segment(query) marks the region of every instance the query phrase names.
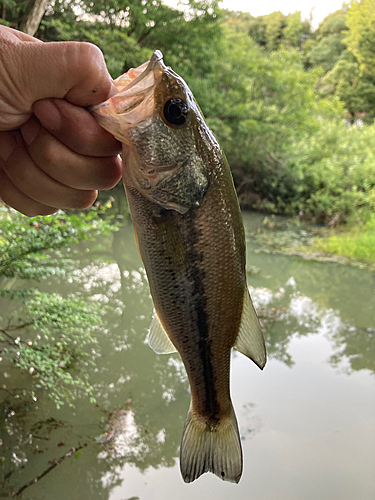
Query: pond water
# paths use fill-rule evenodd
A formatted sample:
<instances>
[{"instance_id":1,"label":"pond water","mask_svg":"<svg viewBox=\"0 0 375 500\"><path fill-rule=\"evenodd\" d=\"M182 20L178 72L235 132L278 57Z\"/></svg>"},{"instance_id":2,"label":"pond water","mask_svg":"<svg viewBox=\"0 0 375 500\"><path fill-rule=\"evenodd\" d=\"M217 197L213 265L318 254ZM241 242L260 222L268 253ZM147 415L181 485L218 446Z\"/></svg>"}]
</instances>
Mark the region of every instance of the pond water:
<instances>
[{"instance_id":1,"label":"pond water","mask_svg":"<svg viewBox=\"0 0 375 500\"><path fill-rule=\"evenodd\" d=\"M93 406L84 397L78 400L74 409L64 407L58 411L47 397L40 398L30 411L7 414L5 427L1 428L0 455L6 458L3 464L4 498L41 474L70 449L86 445L77 455L67 458L37 482L24 490L22 498L26 500L80 500L84 498L112 500L201 500L317 500L374 500L375 493L375 274L347 266L307 261L294 257L261 253L251 234L263 219L257 214L245 213L248 264L260 270L248 278L249 287L258 312L267 325L268 362L263 372L244 356L234 352L232 358L231 391L241 433L244 457L244 472L239 485L224 482L208 473L191 484L185 484L180 475L178 460L180 440L190 398L187 379L179 355L157 356L144 342L153 309L145 274L136 248L131 223L102 242L107 262L94 261L77 271L79 281L70 284L49 280L48 287L52 290L84 293L111 307L105 314L106 326L99 339L100 346L94 367L90 372L98 404ZM8 377L16 376L9 370Z\"/></svg>"}]
</instances>

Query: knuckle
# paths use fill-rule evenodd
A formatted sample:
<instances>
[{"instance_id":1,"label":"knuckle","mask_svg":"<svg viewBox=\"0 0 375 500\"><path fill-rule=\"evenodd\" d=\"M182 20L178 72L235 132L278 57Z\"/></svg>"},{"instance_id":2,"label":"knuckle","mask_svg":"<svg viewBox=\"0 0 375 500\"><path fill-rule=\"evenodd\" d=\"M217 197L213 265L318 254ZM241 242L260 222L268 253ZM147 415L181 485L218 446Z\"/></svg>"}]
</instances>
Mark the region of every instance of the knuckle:
<instances>
[{"instance_id":1,"label":"knuckle","mask_svg":"<svg viewBox=\"0 0 375 500\"><path fill-rule=\"evenodd\" d=\"M93 77L100 78L102 73L106 75L108 74L103 54L101 50L95 45L91 43L87 42L75 42L76 46L77 53L76 64L79 65L79 71L82 76L83 80L89 80L93 78Z\"/></svg>"},{"instance_id":2,"label":"knuckle","mask_svg":"<svg viewBox=\"0 0 375 500\"><path fill-rule=\"evenodd\" d=\"M40 166L47 164L52 165L59 165L59 159L57 156L58 152L55 141L51 138L46 137L42 144L40 146L37 151L37 159Z\"/></svg>"},{"instance_id":3,"label":"knuckle","mask_svg":"<svg viewBox=\"0 0 375 500\"><path fill-rule=\"evenodd\" d=\"M80 129L73 140L75 140L75 151L82 155L89 156L93 156L93 149L98 146L98 136L95 129L88 127L84 128L86 129Z\"/></svg>"},{"instance_id":4,"label":"knuckle","mask_svg":"<svg viewBox=\"0 0 375 500\"><path fill-rule=\"evenodd\" d=\"M35 164L36 165L44 170L45 167L50 165L54 166L58 165L61 161L62 157L61 146L57 141L46 129L42 129L42 131L34 141L27 147L28 153Z\"/></svg>"},{"instance_id":5,"label":"knuckle","mask_svg":"<svg viewBox=\"0 0 375 500\"><path fill-rule=\"evenodd\" d=\"M115 159L111 161L106 165L105 175L102 180L101 184L98 188L103 190L107 190L113 188L119 181L121 177L121 166L117 160Z\"/></svg>"},{"instance_id":6,"label":"knuckle","mask_svg":"<svg viewBox=\"0 0 375 500\"><path fill-rule=\"evenodd\" d=\"M75 209L84 209L88 208L93 205L97 197L97 191L81 191L72 199L70 208Z\"/></svg>"},{"instance_id":7,"label":"knuckle","mask_svg":"<svg viewBox=\"0 0 375 500\"><path fill-rule=\"evenodd\" d=\"M89 42L78 42L81 53L82 58L85 60L98 62L102 63L103 57L102 51L99 48L99 47Z\"/></svg>"}]
</instances>

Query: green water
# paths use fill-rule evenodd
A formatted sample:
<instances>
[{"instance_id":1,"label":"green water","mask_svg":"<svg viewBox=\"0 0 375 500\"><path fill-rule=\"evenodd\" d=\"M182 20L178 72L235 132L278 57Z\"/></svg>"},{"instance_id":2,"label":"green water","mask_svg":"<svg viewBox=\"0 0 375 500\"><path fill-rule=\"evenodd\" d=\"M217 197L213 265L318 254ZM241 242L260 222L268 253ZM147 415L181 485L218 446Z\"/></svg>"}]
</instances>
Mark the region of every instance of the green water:
<instances>
[{"instance_id":1,"label":"green water","mask_svg":"<svg viewBox=\"0 0 375 500\"><path fill-rule=\"evenodd\" d=\"M26 500L99 500L192 500L243 500L373 500L375 496L375 274L342 265L308 262L295 257L257 253L257 245L252 243L251 232L262 221L260 216L248 213L244 216L247 233L248 263L261 271L247 279L257 310L268 326L267 342L269 359L263 373L243 355L234 352L231 378L232 396L241 432L244 456L244 472L239 485L227 483L208 473L191 484L185 484L180 477L178 458L182 430L190 399L187 379L179 355L157 356L144 342L152 311L147 282L137 251L131 226L127 226L102 243L107 263L95 261L77 271L78 282L60 283L49 280L48 289L84 293L112 307L105 315L106 325L101 334L95 369L90 370L98 405L89 404L85 399L78 400L75 408L55 409L47 397L39 398L31 411L5 414L5 426L1 427L0 456L5 457L0 473L4 483L3 498L40 475L71 448L86 445L80 456L67 458L36 483L26 489L21 497ZM8 368L0 384L13 382L17 375ZM115 432L115 436L107 442L106 432Z\"/></svg>"}]
</instances>

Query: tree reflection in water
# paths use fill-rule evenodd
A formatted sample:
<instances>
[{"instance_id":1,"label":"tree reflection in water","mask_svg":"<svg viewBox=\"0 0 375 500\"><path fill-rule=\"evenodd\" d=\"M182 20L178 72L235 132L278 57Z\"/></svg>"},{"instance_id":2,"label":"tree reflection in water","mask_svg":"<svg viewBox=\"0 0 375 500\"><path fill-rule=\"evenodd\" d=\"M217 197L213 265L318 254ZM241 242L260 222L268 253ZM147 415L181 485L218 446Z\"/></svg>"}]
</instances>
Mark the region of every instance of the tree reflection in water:
<instances>
[{"instance_id":1,"label":"tree reflection in water","mask_svg":"<svg viewBox=\"0 0 375 500\"><path fill-rule=\"evenodd\" d=\"M61 288L81 297L92 296L103 305L105 327L98 335L100 347L90 378L95 387L98 406L94 406L82 399L78 400L74 413L65 407L58 413L45 398L39 402L38 411L8 413L8 430L1 431L5 461L7 491L17 489L48 467L48 461L60 456L66 448L88 442L79 459L70 458L60 465L58 474L53 472L24 492L24 498L61 500L71 498L107 499L112 489L124 482L124 466L129 463L141 471L150 468L175 466L183 427L190 399L188 381L179 355L157 356L144 342L151 317L152 307L146 276L138 256L131 226L127 225L106 240L92 254L99 253L106 261L79 262L74 281L62 283L51 280L44 287L50 290ZM348 371L365 369L375 371L375 332L369 295L373 285L373 275L353 269L327 275L328 265L306 263L286 256L251 256L256 265L268 271L250 279L250 290L259 314L265 325L267 347L270 360L275 359L292 368L294 363L289 348L292 338L310 335L324 335L332 344L334 353L329 361L335 367L344 365ZM238 411L243 425L242 439L248 439L261 429L252 413L252 403L248 403ZM354 314L358 298L351 301L353 282L361 284L359 294L363 304L362 315ZM63 423L48 427L51 417ZM40 436L48 437L49 441L41 441ZM74 489L74 495L67 493L67 489Z\"/></svg>"}]
</instances>

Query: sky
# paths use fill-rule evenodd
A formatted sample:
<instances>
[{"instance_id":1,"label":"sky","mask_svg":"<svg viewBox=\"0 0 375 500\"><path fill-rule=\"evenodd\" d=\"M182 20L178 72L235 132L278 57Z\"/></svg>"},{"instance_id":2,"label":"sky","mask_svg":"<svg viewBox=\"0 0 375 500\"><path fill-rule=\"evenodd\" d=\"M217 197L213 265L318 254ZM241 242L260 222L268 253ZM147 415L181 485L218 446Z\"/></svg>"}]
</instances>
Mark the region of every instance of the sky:
<instances>
[{"instance_id":1,"label":"sky","mask_svg":"<svg viewBox=\"0 0 375 500\"><path fill-rule=\"evenodd\" d=\"M313 21L312 25L316 29L321 21L330 13L334 12L340 8L344 0L278 0L230 0L222 0L219 7L236 11L250 12L255 17L269 14L275 11L280 11L284 14L293 13L296 11L302 11L302 18L309 18L310 13L313 8ZM175 7L179 4L178 0L165 0L167 4Z\"/></svg>"},{"instance_id":2,"label":"sky","mask_svg":"<svg viewBox=\"0 0 375 500\"><path fill-rule=\"evenodd\" d=\"M293 13L296 11L302 11L302 18L309 18L310 13L313 8L313 27L317 28L319 24L328 14L340 9L343 2L343 0L281 0L263 0L259 1L245 0L223 0L220 5L223 8L234 10L238 10L251 13L255 17L269 14L275 11L280 11L284 14Z\"/></svg>"}]
</instances>

